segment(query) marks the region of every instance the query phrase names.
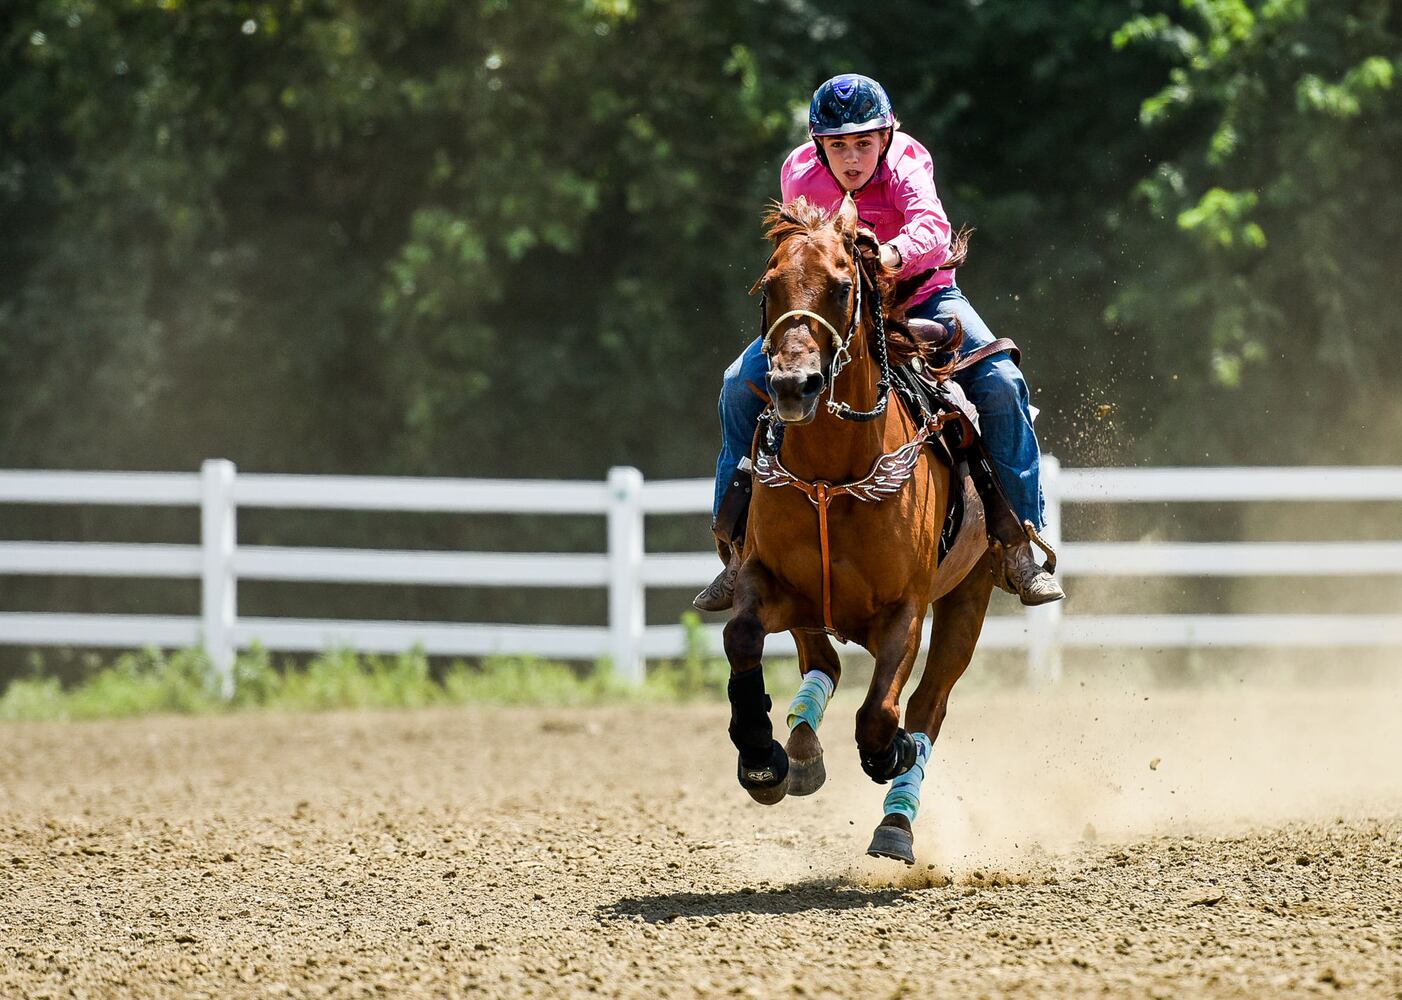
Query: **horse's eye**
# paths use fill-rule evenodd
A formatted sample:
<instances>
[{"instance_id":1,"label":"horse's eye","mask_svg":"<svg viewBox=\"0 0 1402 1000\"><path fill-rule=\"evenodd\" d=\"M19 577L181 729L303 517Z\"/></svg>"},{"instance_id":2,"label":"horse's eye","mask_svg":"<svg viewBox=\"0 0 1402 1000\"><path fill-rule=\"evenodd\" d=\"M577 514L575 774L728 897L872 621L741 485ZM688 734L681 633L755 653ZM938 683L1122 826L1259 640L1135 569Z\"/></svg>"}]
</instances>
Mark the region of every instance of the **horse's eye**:
<instances>
[{"instance_id":1,"label":"horse's eye","mask_svg":"<svg viewBox=\"0 0 1402 1000\"><path fill-rule=\"evenodd\" d=\"M849 279L835 283L833 293L835 298L846 300L851 295L852 283Z\"/></svg>"}]
</instances>

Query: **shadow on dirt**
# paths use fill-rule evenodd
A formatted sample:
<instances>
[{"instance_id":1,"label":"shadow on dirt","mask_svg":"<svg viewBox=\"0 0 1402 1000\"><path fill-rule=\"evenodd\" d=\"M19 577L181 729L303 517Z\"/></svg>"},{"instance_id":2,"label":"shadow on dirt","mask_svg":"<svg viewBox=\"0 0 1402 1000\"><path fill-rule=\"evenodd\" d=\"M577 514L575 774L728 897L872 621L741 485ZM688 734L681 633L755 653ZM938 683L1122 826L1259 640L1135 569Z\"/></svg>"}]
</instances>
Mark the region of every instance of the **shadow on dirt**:
<instances>
[{"instance_id":1,"label":"shadow on dirt","mask_svg":"<svg viewBox=\"0 0 1402 1000\"><path fill-rule=\"evenodd\" d=\"M625 897L610 905L598 908L598 920L640 918L649 923L664 923L681 918L752 914L791 914L809 911L836 911L890 906L912 895L914 890L903 888L867 889L836 881L816 881L763 890L747 888L736 891L713 893L679 892L637 897Z\"/></svg>"}]
</instances>

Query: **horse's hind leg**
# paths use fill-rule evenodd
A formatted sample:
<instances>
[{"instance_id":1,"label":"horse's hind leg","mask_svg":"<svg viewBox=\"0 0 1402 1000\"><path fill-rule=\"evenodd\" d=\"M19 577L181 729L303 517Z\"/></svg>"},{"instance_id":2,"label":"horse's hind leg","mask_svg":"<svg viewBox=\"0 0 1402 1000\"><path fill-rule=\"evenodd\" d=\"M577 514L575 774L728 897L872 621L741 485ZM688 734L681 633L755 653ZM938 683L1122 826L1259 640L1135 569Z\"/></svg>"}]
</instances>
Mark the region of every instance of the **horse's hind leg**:
<instances>
[{"instance_id":1,"label":"horse's hind leg","mask_svg":"<svg viewBox=\"0 0 1402 1000\"><path fill-rule=\"evenodd\" d=\"M799 796L815 793L825 782L826 777L822 747L817 734L827 704L839 680L841 669L839 658L826 634L794 631L792 635L798 648L802 682L790 705L787 718L790 734L785 748L790 762L788 794Z\"/></svg>"},{"instance_id":2,"label":"horse's hind leg","mask_svg":"<svg viewBox=\"0 0 1402 1000\"><path fill-rule=\"evenodd\" d=\"M867 853L914 863L912 824L918 811L924 771L946 715L948 699L953 687L969 664L982 629L993 584L987 555L954 590L933 605L932 639L924 673L906 708L906 721L917 745L917 764L894 781L883 805L885 815L877 829Z\"/></svg>"}]
</instances>

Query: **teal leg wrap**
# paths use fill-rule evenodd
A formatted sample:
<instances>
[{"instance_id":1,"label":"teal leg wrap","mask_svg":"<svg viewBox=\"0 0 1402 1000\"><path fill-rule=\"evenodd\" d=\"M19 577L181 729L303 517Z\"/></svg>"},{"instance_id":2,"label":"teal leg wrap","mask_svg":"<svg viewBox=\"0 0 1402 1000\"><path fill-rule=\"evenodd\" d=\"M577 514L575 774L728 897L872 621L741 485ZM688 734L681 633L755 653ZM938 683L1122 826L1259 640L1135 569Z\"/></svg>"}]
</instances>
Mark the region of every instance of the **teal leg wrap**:
<instances>
[{"instance_id":1,"label":"teal leg wrap","mask_svg":"<svg viewBox=\"0 0 1402 1000\"><path fill-rule=\"evenodd\" d=\"M917 745L917 757L915 765L907 772L895 779L884 800L884 814L900 814L913 824L920 804L920 792L925 773L925 766L932 752L932 743L925 733L916 733L912 735Z\"/></svg>"},{"instance_id":2,"label":"teal leg wrap","mask_svg":"<svg viewBox=\"0 0 1402 1000\"><path fill-rule=\"evenodd\" d=\"M807 722L816 734L828 702L834 690L834 683L828 675L818 670L811 670L804 674L803 680L789 708L787 724L790 731L802 722Z\"/></svg>"}]
</instances>

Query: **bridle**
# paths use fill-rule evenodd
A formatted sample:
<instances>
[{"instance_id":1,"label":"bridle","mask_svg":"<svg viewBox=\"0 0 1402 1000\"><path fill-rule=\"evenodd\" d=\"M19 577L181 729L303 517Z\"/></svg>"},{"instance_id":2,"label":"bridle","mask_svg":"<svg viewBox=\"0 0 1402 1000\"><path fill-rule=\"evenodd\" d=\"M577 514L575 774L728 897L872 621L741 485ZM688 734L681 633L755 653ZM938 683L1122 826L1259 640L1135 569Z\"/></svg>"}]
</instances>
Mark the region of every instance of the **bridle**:
<instances>
[{"instance_id":1,"label":"bridle","mask_svg":"<svg viewBox=\"0 0 1402 1000\"><path fill-rule=\"evenodd\" d=\"M796 318L816 321L832 338L835 352L826 376L829 395L825 405L837 418L864 423L884 414L892 388L880 287L864 266L860 254L852 252L858 279L845 338L828 319L813 311L801 309L787 311L771 323L765 323L766 298L761 299L762 350L770 358L774 331L785 321ZM753 466L756 482L768 487L793 487L809 498L817 512L821 574L821 604L825 632L847 641L835 627L832 606L832 571L828 521L831 502L841 496L850 496L861 502L876 502L900 492L913 475L926 440L940 431L944 418L927 417L910 441L895 451L878 456L864 479L838 485L824 480L807 481L787 470L778 456L783 425L772 405L763 412L757 436L759 443ZM836 379L852 359L850 351L862 319L862 287L869 286L873 324L872 352L878 364L877 400L872 410L860 411L834 399Z\"/></svg>"},{"instance_id":2,"label":"bridle","mask_svg":"<svg viewBox=\"0 0 1402 1000\"><path fill-rule=\"evenodd\" d=\"M784 321L796 317L808 318L816 321L829 332L832 338L835 352L831 366L831 379L835 379L850 360L849 348L857 332L861 313L861 293L863 282L859 277L856 287L855 303L851 311L851 317L845 339L825 317L813 311L802 309L789 310L777 318L764 333L762 350L767 356L772 354L772 335Z\"/></svg>"},{"instance_id":3,"label":"bridle","mask_svg":"<svg viewBox=\"0 0 1402 1000\"><path fill-rule=\"evenodd\" d=\"M775 330L788 319L799 318L815 320L830 334L835 352L824 377L829 396L825 404L828 411L842 419L859 422L874 420L885 412L891 384L890 371L886 348L882 302L878 283L868 275L859 255L854 252L853 257L857 278L847 331L844 337L828 319L813 311L804 309L789 310L767 325L762 340L762 352L772 358L772 341ZM873 352L878 364L877 400L873 408L867 411L854 410L849 404L835 400L836 380L852 359L850 349L859 329L862 313L862 289L870 283L874 324ZM767 291L761 301L762 325L766 315Z\"/></svg>"}]
</instances>

